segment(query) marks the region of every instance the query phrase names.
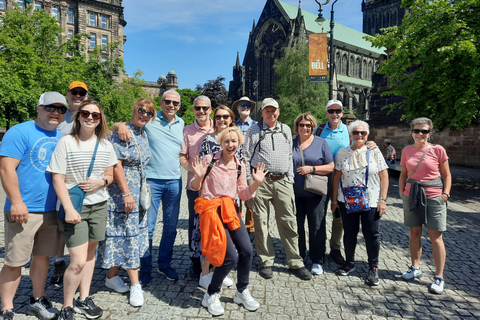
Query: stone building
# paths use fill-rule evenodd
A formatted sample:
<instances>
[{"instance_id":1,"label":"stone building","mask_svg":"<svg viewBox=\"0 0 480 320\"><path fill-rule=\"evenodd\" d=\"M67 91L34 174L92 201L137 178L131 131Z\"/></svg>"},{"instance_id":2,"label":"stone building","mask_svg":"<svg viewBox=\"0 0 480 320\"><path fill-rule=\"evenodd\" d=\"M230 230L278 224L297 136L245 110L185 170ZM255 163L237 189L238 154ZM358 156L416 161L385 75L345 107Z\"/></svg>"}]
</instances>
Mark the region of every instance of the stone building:
<instances>
[{"instance_id":1,"label":"stone building","mask_svg":"<svg viewBox=\"0 0 480 320\"><path fill-rule=\"evenodd\" d=\"M235 66L233 68L233 79L230 84L229 91L229 98L233 101L244 95L259 101L267 97L275 96L276 75L273 67L275 60L281 57L283 48L292 45L293 37L308 42L308 33L330 32L330 23L327 19L321 26L315 20L318 15L301 9L300 4L296 7L279 0L267 0L256 25L254 21L249 37L247 46L242 65L238 53ZM335 70L333 87L334 97L340 100L351 110L356 110L357 115L364 119L369 119L369 97L372 86L372 76L378 67L378 62L384 51L372 47L370 43L363 39L363 33L335 22L334 35L334 42Z\"/></svg>"},{"instance_id":2,"label":"stone building","mask_svg":"<svg viewBox=\"0 0 480 320\"><path fill-rule=\"evenodd\" d=\"M163 95L164 92L171 89L178 89L177 76L174 70L170 70L166 76L162 74L158 79L157 82L147 81L142 85L142 89L148 94L151 99L154 99L159 96Z\"/></svg>"},{"instance_id":3,"label":"stone building","mask_svg":"<svg viewBox=\"0 0 480 320\"><path fill-rule=\"evenodd\" d=\"M372 36L379 33L381 28L383 28L400 25L404 15L405 15L405 8L401 7L401 0L362 0L363 24L363 32Z\"/></svg>"}]
</instances>

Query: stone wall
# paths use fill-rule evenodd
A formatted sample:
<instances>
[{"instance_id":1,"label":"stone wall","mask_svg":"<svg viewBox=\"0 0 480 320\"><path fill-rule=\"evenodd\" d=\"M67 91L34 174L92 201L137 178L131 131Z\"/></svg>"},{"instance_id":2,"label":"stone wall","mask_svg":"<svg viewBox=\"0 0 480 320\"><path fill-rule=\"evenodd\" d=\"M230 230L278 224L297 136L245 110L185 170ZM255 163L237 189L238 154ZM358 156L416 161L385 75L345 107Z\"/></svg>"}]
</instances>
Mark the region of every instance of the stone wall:
<instances>
[{"instance_id":1,"label":"stone wall","mask_svg":"<svg viewBox=\"0 0 480 320\"><path fill-rule=\"evenodd\" d=\"M452 131L447 129L440 133L432 134L433 142L442 145L446 150L449 160L450 165L476 168L480 168L480 125L469 127L461 131ZM375 125L370 128L369 140L373 140L379 145L383 153L386 153L383 143L386 138L390 139L397 152L397 159L400 159L402 149L406 146L413 143L409 130L411 129L406 125L387 125L383 126Z\"/></svg>"}]
</instances>

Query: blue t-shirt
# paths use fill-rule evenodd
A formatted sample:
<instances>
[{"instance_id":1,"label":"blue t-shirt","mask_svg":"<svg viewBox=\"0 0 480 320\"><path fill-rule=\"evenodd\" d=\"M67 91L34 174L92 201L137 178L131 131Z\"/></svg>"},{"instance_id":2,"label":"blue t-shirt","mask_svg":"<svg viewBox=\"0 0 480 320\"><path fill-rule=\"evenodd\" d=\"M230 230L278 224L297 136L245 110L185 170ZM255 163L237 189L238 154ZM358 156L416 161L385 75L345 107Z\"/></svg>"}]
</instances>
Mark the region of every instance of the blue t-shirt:
<instances>
[{"instance_id":1,"label":"blue t-shirt","mask_svg":"<svg viewBox=\"0 0 480 320\"><path fill-rule=\"evenodd\" d=\"M345 124L341 123L339 128L332 130L329 126L328 120L321 133L320 137L326 140L332 152L334 157L336 157L337 152L342 148L346 147L350 144L350 140L347 126ZM318 126L317 128L316 130L318 130Z\"/></svg>"},{"instance_id":2,"label":"blue t-shirt","mask_svg":"<svg viewBox=\"0 0 480 320\"><path fill-rule=\"evenodd\" d=\"M308 166L328 164L334 161L334 158L329 146L325 140L315 135L311 144L307 148L303 150L305 165ZM297 168L302 167L302 160L300 150L298 144L299 137L297 136L293 142L293 156L294 178L294 191L296 197L317 197L319 196L304 189L305 177L297 173Z\"/></svg>"},{"instance_id":3,"label":"blue t-shirt","mask_svg":"<svg viewBox=\"0 0 480 320\"><path fill-rule=\"evenodd\" d=\"M175 120L171 123L163 117L162 113L158 112L154 122L148 122L145 126L151 151L151 157L149 162L145 168L145 174L147 178L154 179L161 179L172 180L181 178L179 155L183 141L184 120L175 115Z\"/></svg>"},{"instance_id":4,"label":"blue t-shirt","mask_svg":"<svg viewBox=\"0 0 480 320\"><path fill-rule=\"evenodd\" d=\"M51 173L46 172L49 162L59 138L64 134L57 130L50 131L43 129L35 124L33 120L16 125L7 131L0 146L0 156L10 157L20 160L19 164L16 171L18 177L19 189L24 203L27 207L29 212L39 212L54 211L56 207L57 196L53 187ZM5 211L10 211L11 203L7 196L4 208Z\"/></svg>"}]
</instances>

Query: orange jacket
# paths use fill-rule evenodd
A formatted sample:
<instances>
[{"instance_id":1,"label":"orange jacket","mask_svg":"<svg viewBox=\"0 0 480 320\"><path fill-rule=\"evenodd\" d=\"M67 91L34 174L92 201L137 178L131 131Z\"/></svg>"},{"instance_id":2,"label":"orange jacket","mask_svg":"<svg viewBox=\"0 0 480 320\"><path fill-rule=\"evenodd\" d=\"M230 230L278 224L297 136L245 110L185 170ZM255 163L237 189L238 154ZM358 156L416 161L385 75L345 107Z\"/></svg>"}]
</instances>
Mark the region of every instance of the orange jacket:
<instances>
[{"instance_id":1,"label":"orange jacket","mask_svg":"<svg viewBox=\"0 0 480 320\"><path fill-rule=\"evenodd\" d=\"M202 253L212 265L219 267L223 265L226 252L227 243L224 223L227 224L228 229L233 231L240 228L240 222L238 218L236 209L232 198L226 196L219 198L215 198L211 200L207 200L203 198L196 198L194 207L195 211L199 213L200 222L201 242ZM217 211L217 207L221 207L221 218Z\"/></svg>"}]
</instances>

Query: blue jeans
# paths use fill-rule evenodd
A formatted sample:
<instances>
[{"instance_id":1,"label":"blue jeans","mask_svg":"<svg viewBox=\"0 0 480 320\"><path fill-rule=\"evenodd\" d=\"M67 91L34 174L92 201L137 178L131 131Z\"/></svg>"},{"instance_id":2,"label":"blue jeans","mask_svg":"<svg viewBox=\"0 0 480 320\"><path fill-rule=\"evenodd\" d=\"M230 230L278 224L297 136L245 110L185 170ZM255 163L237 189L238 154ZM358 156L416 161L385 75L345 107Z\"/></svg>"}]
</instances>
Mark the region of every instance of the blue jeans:
<instances>
[{"instance_id":1,"label":"blue jeans","mask_svg":"<svg viewBox=\"0 0 480 320\"><path fill-rule=\"evenodd\" d=\"M163 230L162 237L160 242L158 258L158 269L169 268L172 260L174 243L177 233L177 225L179 214L182 185L182 180L151 179L147 179L147 183L150 185L152 196L152 203L150 208L147 213L149 244L150 255L141 259L141 273L151 273L152 269L152 240L157 220L158 211L161 201L163 212Z\"/></svg>"}]
</instances>

